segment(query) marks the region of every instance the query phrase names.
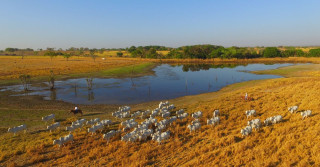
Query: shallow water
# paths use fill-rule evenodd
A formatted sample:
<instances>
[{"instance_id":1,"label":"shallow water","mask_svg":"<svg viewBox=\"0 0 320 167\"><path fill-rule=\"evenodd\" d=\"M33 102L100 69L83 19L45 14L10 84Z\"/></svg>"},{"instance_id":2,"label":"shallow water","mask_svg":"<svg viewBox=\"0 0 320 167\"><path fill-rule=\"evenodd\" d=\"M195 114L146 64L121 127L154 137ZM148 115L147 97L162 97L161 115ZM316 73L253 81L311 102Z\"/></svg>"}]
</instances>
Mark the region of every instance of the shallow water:
<instances>
[{"instance_id":1,"label":"shallow water","mask_svg":"<svg viewBox=\"0 0 320 167\"><path fill-rule=\"evenodd\" d=\"M145 102L157 100L163 100L175 98L188 95L193 95L203 93L216 91L228 85L239 82L261 79L278 78L282 76L270 75L258 75L246 72L247 71L253 71L271 69L292 65L294 64L285 63L287 64L271 64L225 65L196 64L188 65L175 65L163 64L154 68L155 74L141 77L133 78L113 79L115 78L93 78L93 86L91 90L88 90L86 79L87 78L71 79L55 82L56 90L50 91L46 85L42 87L31 85L29 89L33 90L27 94L30 95L41 95L47 100L60 100L77 104L129 104ZM1 91L11 90L12 91L23 91L23 85L14 85L12 86L2 87ZM18 96L27 95L23 93Z\"/></svg>"}]
</instances>

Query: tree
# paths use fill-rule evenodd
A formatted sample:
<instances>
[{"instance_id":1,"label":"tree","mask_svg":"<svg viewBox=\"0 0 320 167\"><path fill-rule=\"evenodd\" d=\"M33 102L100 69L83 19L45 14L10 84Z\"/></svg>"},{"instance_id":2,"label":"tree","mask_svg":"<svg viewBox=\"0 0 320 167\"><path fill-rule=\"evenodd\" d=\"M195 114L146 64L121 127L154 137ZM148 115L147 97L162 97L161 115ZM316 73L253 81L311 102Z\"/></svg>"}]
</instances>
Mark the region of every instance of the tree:
<instances>
[{"instance_id":1,"label":"tree","mask_svg":"<svg viewBox=\"0 0 320 167\"><path fill-rule=\"evenodd\" d=\"M296 52L296 56L298 57L302 57L306 55L306 53L300 49L297 49Z\"/></svg>"},{"instance_id":2,"label":"tree","mask_svg":"<svg viewBox=\"0 0 320 167\"><path fill-rule=\"evenodd\" d=\"M54 48L47 47L47 50L50 51L54 51L56 49Z\"/></svg>"},{"instance_id":3,"label":"tree","mask_svg":"<svg viewBox=\"0 0 320 167\"><path fill-rule=\"evenodd\" d=\"M276 57L281 57L281 54L279 50L277 49L279 48L273 47L266 47L264 51L263 52L263 57L269 58Z\"/></svg>"},{"instance_id":4,"label":"tree","mask_svg":"<svg viewBox=\"0 0 320 167\"><path fill-rule=\"evenodd\" d=\"M309 56L312 57L320 57L320 49L310 49L309 52Z\"/></svg>"},{"instance_id":5,"label":"tree","mask_svg":"<svg viewBox=\"0 0 320 167\"><path fill-rule=\"evenodd\" d=\"M28 75L23 74L19 76L20 81L21 81L25 91L29 90L29 85L31 77L32 76Z\"/></svg>"},{"instance_id":6,"label":"tree","mask_svg":"<svg viewBox=\"0 0 320 167\"><path fill-rule=\"evenodd\" d=\"M6 47L5 52L14 52L20 50L17 48L7 48Z\"/></svg>"},{"instance_id":7,"label":"tree","mask_svg":"<svg viewBox=\"0 0 320 167\"><path fill-rule=\"evenodd\" d=\"M76 53L79 59L79 56L82 56L84 53L84 49L81 47Z\"/></svg>"},{"instance_id":8,"label":"tree","mask_svg":"<svg viewBox=\"0 0 320 167\"><path fill-rule=\"evenodd\" d=\"M103 54L106 49L105 48L101 48L99 51L100 54Z\"/></svg>"},{"instance_id":9,"label":"tree","mask_svg":"<svg viewBox=\"0 0 320 167\"><path fill-rule=\"evenodd\" d=\"M74 47L70 47L70 48L66 50L68 51L74 51L78 50Z\"/></svg>"},{"instance_id":10,"label":"tree","mask_svg":"<svg viewBox=\"0 0 320 167\"><path fill-rule=\"evenodd\" d=\"M183 53L177 49L172 49L167 55L168 58L172 58L181 59L183 58Z\"/></svg>"},{"instance_id":11,"label":"tree","mask_svg":"<svg viewBox=\"0 0 320 167\"><path fill-rule=\"evenodd\" d=\"M151 50L146 51L146 58L157 58L158 56L158 55L155 49L153 48L149 49Z\"/></svg>"},{"instance_id":12,"label":"tree","mask_svg":"<svg viewBox=\"0 0 320 167\"><path fill-rule=\"evenodd\" d=\"M96 50L94 49L90 49L90 56L94 61L94 63L97 56L95 54Z\"/></svg>"},{"instance_id":13,"label":"tree","mask_svg":"<svg viewBox=\"0 0 320 167\"><path fill-rule=\"evenodd\" d=\"M54 74L52 70L50 70L50 74L48 80L50 90L54 90L55 84L55 78Z\"/></svg>"},{"instance_id":14,"label":"tree","mask_svg":"<svg viewBox=\"0 0 320 167\"><path fill-rule=\"evenodd\" d=\"M291 48L286 50L282 52L281 53L282 57L294 57L296 55L296 51L295 48Z\"/></svg>"},{"instance_id":15,"label":"tree","mask_svg":"<svg viewBox=\"0 0 320 167\"><path fill-rule=\"evenodd\" d=\"M138 49L134 50L132 53L131 51L131 56L134 57L142 57L143 51L141 49Z\"/></svg>"},{"instance_id":16,"label":"tree","mask_svg":"<svg viewBox=\"0 0 320 167\"><path fill-rule=\"evenodd\" d=\"M128 50L129 53L131 53L135 51L136 49L136 47L135 46L131 46Z\"/></svg>"},{"instance_id":17,"label":"tree","mask_svg":"<svg viewBox=\"0 0 320 167\"><path fill-rule=\"evenodd\" d=\"M117 57L122 57L123 55L123 53L121 52L117 52Z\"/></svg>"},{"instance_id":18,"label":"tree","mask_svg":"<svg viewBox=\"0 0 320 167\"><path fill-rule=\"evenodd\" d=\"M210 53L210 57L213 58L221 58L221 55L223 55L225 48L223 47L219 47L221 48L215 49Z\"/></svg>"},{"instance_id":19,"label":"tree","mask_svg":"<svg viewBox=\"0 0 320 167\"><path fill-rule=\"evenodd\" d=\"M67 59L68 62L68 59L72 56L71 53L63 53L63 57Z\"/></svg>"},{"instance_id":20,"label":"tree","mask_svg":"<svg viewBox=\"0 0 320 167\"><path fill-rule=\"evenodd\" d=\"M95 49L90 49L89 52L90 50L90 55L94 55L96 51Z\"/></svg>"},{"instance_id":21,"label":"tree","mask_svg":"<svg viewBox=\"0 0 320 167\"><path fill-rule=\"evenodd\" d=\"M49 56L51 58L51 62L54 56L55 58L57 55L57 53L53 51L46 51L44 54L44 56Z\"/></svg>"},{"instance_id":22,"label":"tree","mask_svg":"<svg viewBox=\"0 0 320 167\"><path fill-rule=\"evenodd\" d=\"M24 59L25 54L24 56L24 50L20 50L21 59Z\"/></svg>"}]
</instances>

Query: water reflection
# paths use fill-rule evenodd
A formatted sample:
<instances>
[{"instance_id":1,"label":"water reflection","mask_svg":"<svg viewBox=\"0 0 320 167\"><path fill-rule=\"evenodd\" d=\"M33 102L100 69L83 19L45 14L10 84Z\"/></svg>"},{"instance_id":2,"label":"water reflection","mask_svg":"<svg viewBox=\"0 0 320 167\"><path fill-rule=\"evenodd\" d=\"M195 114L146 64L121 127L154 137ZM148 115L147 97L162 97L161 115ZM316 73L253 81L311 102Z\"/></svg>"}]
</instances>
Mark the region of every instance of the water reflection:
<instances>
[{"instance_id":1,"label":"water reflection","mask_svg":"<svg viewBox=\"0 0 320 167\"><path fill-rule=\"evenodd\" d=\"M196 71L205 70L221 68L234 68L240 65L238 64L185 64L182 66L182 70L185 72L192 71L192 72ZM248 65L246 64L242 65L244 66Z\"/></svg>"},{"instance_id":2,"label":"water reflection","mask_svg":"<svg viewBox=\"0 0 320 167\"><path fill-rule=\"evenodd\" d=\"M57 94L56 89L51 89L50 92L50 100L56 100L57 96Z\"/></svg>"},{"instance_id":3,"label":"water reflection","mask_svg":"<svg viewBox=\"0 0 320 167\"><path fill-rule=\"evenodd\" d=\"M74 96L77 97L77 83L74 83Z\"/></svg>"},{"instance_id":4,"label":"water reflection","mask_svg":"<svg viewBox=\"0 0 320 167\"><path fill-rule=\"evenodd\" d=\"M94 90L93 92L92 87L89 91L88 89L88 100L89 102L93 102L95 98L94 97Z\"/></svg>"}]
</instances>

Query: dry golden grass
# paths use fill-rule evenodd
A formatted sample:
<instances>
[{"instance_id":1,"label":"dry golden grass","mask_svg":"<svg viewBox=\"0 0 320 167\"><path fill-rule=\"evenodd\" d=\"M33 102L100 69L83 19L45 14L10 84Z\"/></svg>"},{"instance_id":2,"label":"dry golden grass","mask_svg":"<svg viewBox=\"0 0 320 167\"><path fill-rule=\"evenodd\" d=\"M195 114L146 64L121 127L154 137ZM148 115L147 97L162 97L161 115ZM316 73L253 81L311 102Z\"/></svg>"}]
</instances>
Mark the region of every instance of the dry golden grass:
<instances>
[{"instance_id":1,"label":"dry golden grass","mask_svg":"<svg viewBox=\"0 0 320 167\"><path fill-rule=\"evenodd\" d=\"M74 143L70 143L60 149L56 146L52 146L52 140L67 133L62 131L52 133L46 132L19 134L15 137L10 134L3 134L0 138L2 144L0 152L0 166L14 164L27 166L32 165L85 166L144 166L148 165L159 166L273 166L303 166L320 165L320 157L318 153L320 146L319 129L320 125L319 102L320 77L293 77L288 78L254 81L239 83L229 86L217 92L179 98L171 101L179 108L185 108L188 113L200 110L204 112L201 131L190 134L186 128L187 124L191 122L190 118L183 122L178 122L169 128L173 136L165 143L160 145L152 141L140 143L126 143L119 141L119 136L113 139L109 144L101 139L103 134L92 136L83 131L76 133ZM258 112L256 117L262 120L275 115L282 115L284 119L281 123L263 128L259 131L254 131L250 136L243 138L240 134L240 129L246 126L248 120L243 112L252 108ZM298 104L300 110L312 109L313 115L305 120L301 119L300 113L291 114L287 111L287 107ZM205 125L205 120L212 116L212 111L217 108L221 110L221 123L215 127ZM248 102L244 101L239 98L246 92L256 100Z\"/></svg>"},{"instance_id":2,"label":"dry golden grass","mask_svg":"<svg viewBox=\"0 0 320 167\"><path fill-rule=\"evenodd\" d=\"M166 55L171 51L157 51L158 54Z\"/></svg>"},{"instance_id":3,"label":"dry golden grass","mask_svg":"<svg viewBox=\"0 0 320 167\"><path fill-rule=\"evenodd\" d=\"M49 57L39 56L29 56L22 59L16 56L0 56L0 80L16 79L22 74L28 74L33 77L44 76L49 76L51 70L53 70L56 75L81 74L80 73L96 72L98 71L111 69L121 67L140 64L144 62L148 62L150 60L144 60L129 58L107 58L103 60L97 57L95 61L89 57L71 57L68 62L64 57L56 57L51 60Z\"/></svg>"},{"instance_id":4,"label":"dry golden grass","mask_svg":"<svg viewBox=\"0 0 320 167\"><path fill-rule=\"evenodd\" d=\"M117 53L120 52L124 53L123 54L123 56L130 56L130 53L126 51L114 51L110 50L112 51L105 51L102 53L100 53L98 52L94 54L101 57L117 57Z\"/></svg>"},{"instance_id":5,"label":"dry golden grass","mask_svg":"<svg viewBox=\"0 0 320 167\"><path fill-rule=\"evenodd\" d=\"M168 129L173 133L166 143L160 145L152 141L140 143L126 143L119 141L120 136L113 139L109 144L101 139L103 134L92 136L83 131L75 133L75 140L60 149L52 144L52 140L68 133L61 130L50 133L43 130L45 126L41 129L33 130L25 134L21 133L14 137L7 133L0 135L0 166L88 166L144 166L148 165L159 166L275 166L301 166L320 165L320 158L317 152L320 147L319 129L320 123L318 90L320 90L319 65L313 65L311 70L289 71L295 73L288 78L252 81L234 84L217 92L179 98L169 101L177 106L177 109L184 108L190 113L200 110L204 112L204 116L201 120L202 124L201 131L190 134L186 127L191 122L190 118L186 121L176 123ZM281 114L284 118L283 122L272 126L264 127L258 132L254 131L250 136L243 138L240 134L240 129L246 126L247 120L244 111L251 108L255 109L259 115L255 117L263 120L268 117ZM36 69L41 70L46 66L44 62L50 63L50 59L41 57L34 60L30 57L20 61L30 62L29 71L36 73ZM312 117L302 120L300 114L291 114L287 111L287 107L298 104L301 110L310 109L313 113ZM221 110L221 124L215 127L205 125L206 118L212 117L212 111L217 108ZM64 62L69 63L65 59L54 58L52 62L57 61L56 66L51 67L62 71ZM295 62L319 62L317 58L287 58ZM145 104L139 104L133 109L151 109L156 107L156 102ZM120 59L111 59L110 62L121 62L125 65L136 62L140 59ZM240 99L246 92L256 100L250 102L246 102ZM0 71L3 71L2 57L0 57ZM104 132L118 127L116 125L104 130ZM18 61L19 57L4 61ZM62 122L65 124L70 123L73 118ZM179 63L190 60L172 60ZM111 113L107 113L100 117L109 117ZM89 57L87 62L93 66L90 62L95 63ZM19 71L19 68L12 68L13 71ZM52 108L53 113L58 109ZM100 62L95 62L102 64L109 62ZM104 112L103 106L99 109ZM86 58L80 58L83 62ZM88 64L87 68L92 68Z\"/></svg>"}]
</instances>

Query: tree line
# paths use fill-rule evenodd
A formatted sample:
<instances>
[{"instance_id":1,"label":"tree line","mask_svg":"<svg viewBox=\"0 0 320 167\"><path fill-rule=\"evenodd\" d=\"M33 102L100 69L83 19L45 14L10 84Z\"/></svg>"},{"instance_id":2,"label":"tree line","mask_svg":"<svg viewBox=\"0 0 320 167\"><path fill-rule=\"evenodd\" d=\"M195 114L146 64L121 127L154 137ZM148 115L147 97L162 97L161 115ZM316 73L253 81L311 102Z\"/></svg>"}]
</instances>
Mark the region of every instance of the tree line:
<instances>
[{"instance_id":1,"label":"tree line","mask_svg":"<svg viewBox=\"0 0 320 167\"><path fill-rule=\"evenodd\" d=\"M68 59L72 56L86 56L95 57L95 53L100 53L101 55L105 51L118 51L115 56L122 57L123 55L123 51L129 52L131 57L141 58L162 59L210 59L214 58L229 59L233 58L240 59L262 58L283 57L320 57L320 48L311 49L308 51L304 51L301 49L293 47L234 47L226 47L214 45L198 45L184 46L176 48L171 48L163 46L152 45L148 46L132 46L127 48L109 49L102 48L100 49L93 48L91 49L82 47L80 48L71 47L65 50L61 49L55 50L55 48L49 48L49 47L45 50L39 49L35 51L29 48L24 49L12 48L7 48L3 51L0 51L1 55L14 55L17 53L23 54L27 53L35 55L39 55L39 51L43 55L53 57L61 55Z\"/></svg>"},{"instance_id":2,"label":"tree line","mask_svg":"<svg viewBox=\"0 0 320 167\"><path fill-rule=\"evenodd\" d=\"M232 47L226 48L221 46L207 45L195 45L193 46L186 46L171 50L166 57L171 58L180 58L184 59L186 58L191 59L195 58L202 59L209 59L214 58L229 59L233 58L240 59L260 58L265 57L263 58L282 57L320 57L320 49L310 49L309 52L305 52L300 49L297 49L293 47L288 48L281 50L276 47L257 48L239 47Z\"/></svg>"},{"instance_id":3,"label":"tree line","mask_svg":"<svg viewBox=\"0 0 320 167\"><path fill-rule=\"evenodd\" d=\"M229 59L233 58L240 59L263 58L262 57L268 58L277 57L320 57L320 48L314 49L310 49L307 53L302 50L294 47L289 47L280 49L276 47L257 48L245 47L230 47L226 48L222 46L210 45L194 45L190 46L184 46L177 48L167 48L168 54L163 54L156 51L163 51L162 49L158 49L154 47L141 47L143 46L138 47L132 46L128 50L132 57L149 58L174 59L210 59L214 58Z\"/></svg>"}]
</instances>

